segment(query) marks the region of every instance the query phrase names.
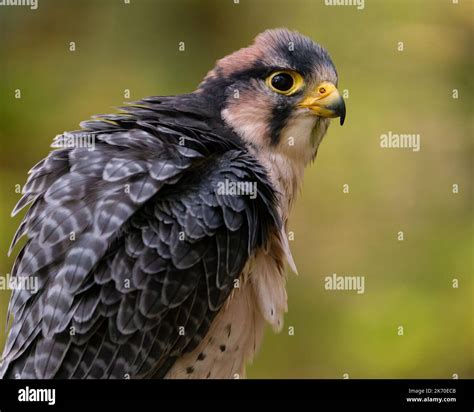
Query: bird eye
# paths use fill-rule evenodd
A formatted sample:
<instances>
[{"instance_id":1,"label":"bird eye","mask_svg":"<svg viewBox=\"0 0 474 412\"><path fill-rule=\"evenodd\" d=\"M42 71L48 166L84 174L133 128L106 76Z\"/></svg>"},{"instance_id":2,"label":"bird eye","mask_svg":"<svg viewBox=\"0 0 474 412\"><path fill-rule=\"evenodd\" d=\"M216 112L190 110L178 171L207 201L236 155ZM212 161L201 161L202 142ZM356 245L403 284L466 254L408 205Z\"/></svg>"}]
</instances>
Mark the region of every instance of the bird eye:
<instances>
[{"instance_id":1,"label":"bird eye","mask_svg":"<svg viewBox=\"0 0 474 412\"><path fill-rule=\"evenodd\" d=\"M300 89L303 83L303 78L299 73L288 71L280 71L272 73L268 78L266 82L270 89L280 94L289 95L293 94Z\"/></svg>"},{"instance_id":2,"label":"bird eye","mask_svg":"<svg viewBox=\"0 0 474 412\"><path fill-rule=\"evenodd\" d=\"M327 90L323 87L321 87L320 89L319 87L319 92L320 94L324 94L326 91Z\"/></svg>"},{"instance_id":3,"label":"bird eye","mask_svg":"<svg viewBox=\"0 0 474 412\"><path fill-rule=\"evenodd\" d=\"M286 73L281 73L272 77L271 83L273 87L273 88L278 89L277 90L286 92L286 91L290 90L294 83L293 79L290 74Z\"/></svg>"}]
</instances>

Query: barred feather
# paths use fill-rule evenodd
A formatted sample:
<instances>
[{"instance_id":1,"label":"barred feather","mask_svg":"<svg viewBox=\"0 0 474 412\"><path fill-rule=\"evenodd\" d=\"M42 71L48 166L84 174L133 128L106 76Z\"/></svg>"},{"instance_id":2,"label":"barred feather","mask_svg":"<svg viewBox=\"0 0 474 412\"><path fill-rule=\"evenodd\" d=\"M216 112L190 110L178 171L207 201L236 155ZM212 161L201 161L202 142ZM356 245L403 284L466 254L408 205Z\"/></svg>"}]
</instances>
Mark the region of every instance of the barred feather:
<instances>
[{"instance_id":1,"label":"barred feather","mask_svg":"<svg viewBox=\"0 0 474 412\"><path fill-rule=\"evenodd\" d=\"M151 98L140 102L140 107L128 106L125 113L81 123L83 129L72 134L95 138L95 150L78 147L56 149L32 169L22 197L13 213L31 204L12 242L12 249L22 236L28 236L28 241L20 252L11 274L23 277L38 277L40 288L37 292L15 290L9 308L14 319L0 368L0 377L49 378L122 378L127 374L135 378L164 376L179 356L195 348L205 335L212 321L233 289L233 280L239 276L252 251L264 243L269 232L279 225L273 192L264 170L246 150L245 146L233 132L213 123L212 113L206 113L195 95L172 98ZM257 198L217 194L217 184L226 180L256 182L258 190Z\"/></svg>"}]
</instances>

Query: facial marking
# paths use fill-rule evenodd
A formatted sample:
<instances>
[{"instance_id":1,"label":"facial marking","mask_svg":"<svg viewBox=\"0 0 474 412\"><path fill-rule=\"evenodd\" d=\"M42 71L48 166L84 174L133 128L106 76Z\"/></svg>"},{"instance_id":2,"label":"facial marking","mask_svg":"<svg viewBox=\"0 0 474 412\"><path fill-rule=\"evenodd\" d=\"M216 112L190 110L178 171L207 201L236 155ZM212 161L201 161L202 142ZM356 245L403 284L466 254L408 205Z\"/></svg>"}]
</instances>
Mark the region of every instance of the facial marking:
<instances>
[{"instance_id":1,"label":"facial marking","mask_svg":"<svg viewBox=\"0 0 474 412\"><path fill-rule=\"evenodd\" d=\"M239 92L239 98L234 98L233 96L228 99L227 104L221 114L225 122L230 126L246 141L261 147L266 146L270 130L269 126L272 113L272 100L268 94L258 93L252 90L247 89Z\"/></svg>"},{"instance_id":2,"label":"facial marking","mask_svg":"<svg viewBox=\"0 0 474 412\"><path fill-rule=\"evenodd\" d=\"M252 45L236 52L218 61L215 69L211 71L201 85L201 91L207 87L208 92L215 95L216 90L224 87L225 91L220 109L221 119L245 141L252 146L278 151L294 159L300 159L305 164L312 159L328 124L325 119L320 118L310 111L299 106L300 102L313 93L317 86L325 82L337 84L337 75L333 64L326 50L308 38L297 33L282 29L267 31L258 36ZM272 83L272 80L277 73L291 73L294 79L299 79L296 87L284 87L288 79L283 77Z\"/></svg>"}]
</instances>

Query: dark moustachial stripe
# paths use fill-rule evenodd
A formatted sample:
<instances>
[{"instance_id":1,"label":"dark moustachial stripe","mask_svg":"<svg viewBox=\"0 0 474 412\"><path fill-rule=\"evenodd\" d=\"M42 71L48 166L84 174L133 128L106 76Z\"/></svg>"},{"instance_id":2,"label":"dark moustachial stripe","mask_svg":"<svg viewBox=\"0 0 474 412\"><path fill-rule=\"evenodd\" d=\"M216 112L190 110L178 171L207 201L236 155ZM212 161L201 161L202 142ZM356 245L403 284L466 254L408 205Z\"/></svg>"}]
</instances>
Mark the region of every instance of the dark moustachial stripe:
<instances>
[{"instance_id":1,"label":"dark moustachial stripe","mask_svg":"<svg viewBox=\"0 0 474 412\"><path fill-rule=\"evenodd\" d=\"M291 105L279 105L274 107L271 113L271 119L269 119L271 145L275 146L279 144L281 137L281 132L287 123L288 119L291 114L293 109Z\"/></svg>"},{"instance_id":2,"label":"dark moustachial stripe","mask_svg":"<svg viewBox=\"0 0 474 412\"><path fill-rule=\"evenodd\" d=\"M224 107L227 99L225 92L230 85L239 83L239 81L246 81L252 78L264 80L268 75L274 71L281 69L280 67L272 66L267 66L261 61L257 60L252 68L234 73L231 77L225 78L219 76L219 70L216 71L216 77L209 79L201 85L201 88L214 103L216 107ZM275 146L279 143L281 131L284 127L292 111L291 105L286 104L282 103L274 107L268 120L269 124L271 140L271 145ZM221 93L211 92L213 90L219 91Z\"/></svg>"}]
</instances>

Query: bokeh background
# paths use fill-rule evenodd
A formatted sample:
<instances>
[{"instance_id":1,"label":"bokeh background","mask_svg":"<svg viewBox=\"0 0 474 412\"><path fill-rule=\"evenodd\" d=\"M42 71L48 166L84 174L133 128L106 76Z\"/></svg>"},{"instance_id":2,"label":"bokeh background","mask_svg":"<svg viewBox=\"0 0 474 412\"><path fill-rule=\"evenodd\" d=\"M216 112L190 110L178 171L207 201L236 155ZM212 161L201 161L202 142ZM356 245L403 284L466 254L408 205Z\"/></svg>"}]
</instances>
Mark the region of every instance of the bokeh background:
<instances>
[{"instance_id":1,"label":"bokeh background","mask_svg":"<svg viewBox=\"0 0 474 412\"><path fill-rule=\"evenodd\" d=\"M291 219L290 230L295 234L291 245L300 276L288 275L289 310L283 332L276 335L268 330L262 349L247 374L253 378L340 378L347 374L352 378L449 378L455 375L474 378L472 167L473 26L474 0L428 0L366 0L362 11L353 6L326 6L324 0L204 0L130 0L78 0L74 1L40 0L38 10L21 7L0 7L0 276L9 272L14 259L5 254L20 218L10 218L10 212L19 197L14 186L23 184L28 169L48 153L52 137L66 130L75 130L79 122L97 113L108 113L124 101L124 90L129 88L132 100L151 95L179 94L192 91L217 59L251 42L254 36L265 29L285 26L310 36L330 51L340 76L340 89L348 91L346 124L341 129L335 121L320 148L316 163L307 170L303 189ZM421 134L421 151L379 148L380 135L388 132ZM324 290L324 278L332 274L365 276L365 293ZM8 291L0 291L0 349L4 342ZM404 231L404 241L397 240L397 232ZM180 41L185 42L185 52L177 49ZM21 99L15 99L15 89L21 89ZM453 194L452 185L459 184L459 193ZM70 41L77 44L74 52L69 51ZM397 327L404 326L404 336L399 336ZM343 194L343 185L348 183L350 192ZM453 279L459 279L459 288L453 288ZM453 99L453 89L458 89L458 99ZM404 51L398 51L399 42L404 42ZM294 335L288 334L288 327L294 327Z\"/></svg>"}]
</instances>

